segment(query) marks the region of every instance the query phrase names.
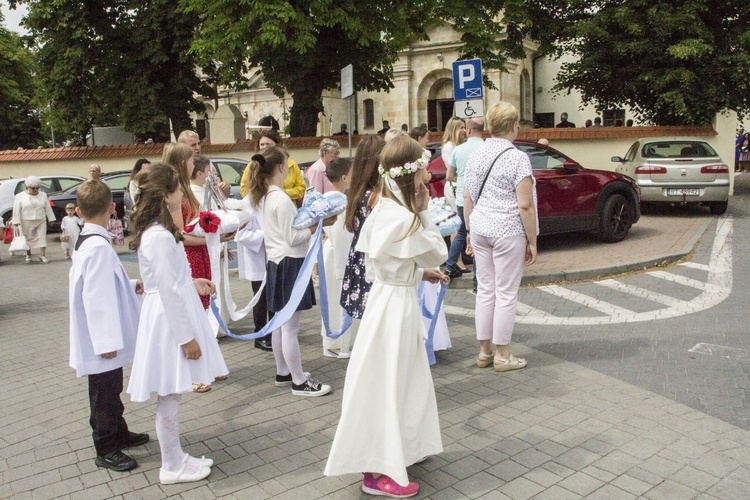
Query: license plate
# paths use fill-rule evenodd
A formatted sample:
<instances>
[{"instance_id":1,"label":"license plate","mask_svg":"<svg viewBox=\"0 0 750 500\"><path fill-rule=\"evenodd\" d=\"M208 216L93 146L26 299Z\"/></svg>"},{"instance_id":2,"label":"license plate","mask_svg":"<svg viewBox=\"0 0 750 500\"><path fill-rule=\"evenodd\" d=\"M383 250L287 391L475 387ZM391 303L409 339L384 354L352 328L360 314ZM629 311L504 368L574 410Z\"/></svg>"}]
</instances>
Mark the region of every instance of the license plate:
<instances>
[{"instance_id":1,"label":"license plate","mask_svg":"<svg viewBox=\"0 0 750 500\"><path fill-rule=\"evenodd\" d=\"M699 196L700 194L700 188L679 188L677 189L666 189L666 196L678 195Z\"/></svg>"}]
</instances>

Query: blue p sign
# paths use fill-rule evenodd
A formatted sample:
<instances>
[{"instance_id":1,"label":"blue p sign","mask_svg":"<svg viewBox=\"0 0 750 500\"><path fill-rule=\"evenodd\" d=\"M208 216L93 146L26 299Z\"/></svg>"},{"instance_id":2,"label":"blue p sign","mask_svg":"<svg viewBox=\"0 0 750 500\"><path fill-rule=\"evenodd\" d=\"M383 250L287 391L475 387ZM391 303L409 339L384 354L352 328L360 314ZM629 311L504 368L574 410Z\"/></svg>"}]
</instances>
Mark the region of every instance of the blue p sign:
<instances>
[{"instance_id":1,"label":"blue p sign","mask_svg":"<svg viewBox=\"0 0 750 500\"><path fill-rule=\"evenodd\" d=\"M452 66L454 89L454 99L457 101L473 99L483 99L483 93L482 70L481 59L473 59L469 60L459 61L454 62Z\"/></svg>"}]
</instances>

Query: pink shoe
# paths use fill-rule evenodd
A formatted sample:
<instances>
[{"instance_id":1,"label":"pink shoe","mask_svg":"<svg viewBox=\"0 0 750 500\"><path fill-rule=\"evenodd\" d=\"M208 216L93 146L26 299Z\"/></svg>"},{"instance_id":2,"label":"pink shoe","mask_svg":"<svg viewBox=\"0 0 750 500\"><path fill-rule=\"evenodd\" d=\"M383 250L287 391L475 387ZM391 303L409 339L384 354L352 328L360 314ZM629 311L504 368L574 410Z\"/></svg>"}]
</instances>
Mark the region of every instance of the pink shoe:
<instances>
[{"instance_id":1,"label":"pink shoe","mask_svg":"<svg viewBox=\"0 0 750 500\"><path fill-rule=\"evenodd\" d=\"M382 475L376 479L369 473L365 473L362 487L362 491L371 495L384 496L395 498L407 498L417 495L419 491L419 486L416 482L411 482L406 486L402 486L386 475Z\"/></svg>"}]
</instances>

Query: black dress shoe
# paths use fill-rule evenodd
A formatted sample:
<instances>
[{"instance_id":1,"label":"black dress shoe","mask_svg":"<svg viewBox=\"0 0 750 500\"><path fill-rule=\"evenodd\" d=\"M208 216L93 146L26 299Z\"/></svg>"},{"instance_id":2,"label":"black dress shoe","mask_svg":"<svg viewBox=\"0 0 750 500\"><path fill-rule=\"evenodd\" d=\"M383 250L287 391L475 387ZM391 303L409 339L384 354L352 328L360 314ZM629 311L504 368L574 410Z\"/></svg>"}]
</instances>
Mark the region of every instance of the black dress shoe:
<instances>
[{"instance_id":1,"label":"black dress shoe","mask_svg":"<svg viewBox=\"0 0 750 500\"><path fill-rule=\"evenodd\" d=\"M125 440L120 443L122 449L143 445L149 442L150 438L147 433L137 433L129 432L128 436Z\"/></svg>"},{"instance_id":2,"label":"black dress shoe","mask_svg":"<svg viewBox=\"0 0 750 500\"><path fill-rule=\"evenodd\" d=\"M271 351L273 350L272 345L272 343L270 339L260 338L262 339L256 339L254 342L255 348L257 348L264 351Z\"/></svg>"},{"instance_id":3,"label":"black dress shoe","mask_svg":"<svg viewBox=\"0 0 750 500\"><path fill-rule=\"evenodd\" d=\"M463 274L471 273L472 271L472 270L467 268L461 269L459 267L459 271Z\"/></svg>"},{"instance_id":4,"label":"black dress shoe","mask_svg":"<svg viewBox=\"0 0 750 500\"><path fill-rule=\"evenodd\" d=\"M459 269L455 269L445 273L451 278L458 278L462 276L463 274Z\"/></svg>"},{"instance_id":5,"label":"black dress shoe","mask_svg":"<svg viewBox=\"0 0 750 500\"><path fill-rule=\"evenodd\" d=\"M124 454L122 451L119 450L103 456L98 455L95 460L96 466L103 467L120 472L129 471L137 466L137 462L132 458Z\"/></svg>"}]
</instances>

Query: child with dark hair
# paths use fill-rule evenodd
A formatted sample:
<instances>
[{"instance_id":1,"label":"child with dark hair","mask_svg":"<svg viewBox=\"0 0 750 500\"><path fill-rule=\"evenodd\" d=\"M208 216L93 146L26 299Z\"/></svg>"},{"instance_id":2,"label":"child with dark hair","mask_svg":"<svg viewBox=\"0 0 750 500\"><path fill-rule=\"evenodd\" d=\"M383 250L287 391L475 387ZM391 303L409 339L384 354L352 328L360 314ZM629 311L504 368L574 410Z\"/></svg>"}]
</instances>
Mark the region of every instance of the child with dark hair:
<instances>
[{"instance_id":1,"label":"child with dark hair","mask_svg":"<svg viewBox=\"0 0 750 500\"><path fill-rule=\"evenodd\" d=\"M345 269L348 261L349 251L353 236L344 226L344 217L340 217L332 226L325 228L326 240L323 246L323 255L327 288L329 324L332 331L338 331L341 327L342 309L339 303ZM351 182L351 162L344 158L334 158L326 167L326 175L333 186L333 192L347 193ZM321 329L323 340L323 353L325 357L344 358L349 358L350 345L356 328L351 328L336 340L327 337L324 324Z\"/></svg>"},{"instance_id":2,"label":"child with dark hair","mask_svg":"<svg viewBox=\"0 0 750 500\"><path fill-rule=\"evenodd\" d=\"M267 258L267 275L266 284L268 311L278 313L289 301L308 248L309 241L316 228L296 229L291 226L298 209L282 188L289 171L286 153L278 147L272 146L253 156L249 165L249 192L251 204L255 207L262 206L264 226L265 249ZM302 311L311 309L315 302L313 287L310 280L295 312L289 320L272 334L273 351L276 363L276 387L292 385L292 394L302 396L322 396L331 391L330 386L322 384L303 371L298 338ZM329 225L335 221L332 217L325 223Z\"/></svg>"},{"instance_id":3,"label":"child with dark hair","mask_svg":"<svg viewBox=\"0 0 750 500\"><path fill-rule=\"evenodd\" d=\"M198 295L210 295L215 292L215 284L204 278L192 278L184 247L182 231L182 193L178 173L169 165L158 164L137 176L140 192L137 212L134 218L134 236L129 248L138 252L138 261L145 294L128 391L133 401L148 401L152 393L157 392L156 431L162 456L162 465L159 476L161 484L189 482L200 480L211 474L212 459L191 457L181 449L179 431L179 405L182 393L193 391L193 382L207 385L217 378L229 373Z\"/></svg>"}]
</instances>

